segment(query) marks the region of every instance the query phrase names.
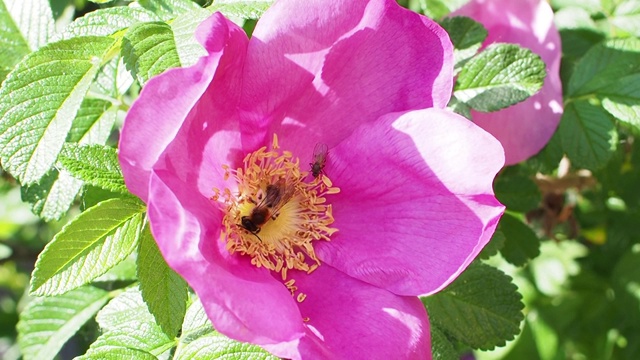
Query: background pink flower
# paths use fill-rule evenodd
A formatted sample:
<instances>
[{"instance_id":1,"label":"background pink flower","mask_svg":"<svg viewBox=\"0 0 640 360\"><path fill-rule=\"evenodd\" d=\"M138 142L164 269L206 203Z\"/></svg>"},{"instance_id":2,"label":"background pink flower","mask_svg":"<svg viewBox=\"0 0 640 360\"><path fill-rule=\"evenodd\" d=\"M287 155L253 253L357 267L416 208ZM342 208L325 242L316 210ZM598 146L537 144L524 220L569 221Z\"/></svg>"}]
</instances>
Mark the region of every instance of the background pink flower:
<instances>
[{"instance_id":1,"label":"background pink flower","mask_svg":"<svg viewBox=\"0 0 640 360\"><path fill-rule=\"evenodd\" d=\"M249 41L243 31L217 12L200 26L196 35L209 53L191 68L173 69L149 81L127 115L121 138L119 155L128 188L147 202L152 232L168 264L184 277L196 292L216 329L231 338L254 343L283 358L430 358L429 326L426 311L417 296L439 291L461 273L489 240L504 209L493 196L492 180L503 164L502 148L494 138L464 118L442 109L448 102L452 86L452 48L446 32L433 22L398 6L393 0L277 1L261 19ZM325 174L341 192L327 196L338 231L328 240L313 243L321 265L312 274L292 269L287 275L307 298L301 302L294 298L278 272L252 265L250 257L228 252L226 239L228 211L214 197L216 189L227 189L235 197L240 187L234 176L227 177L223 165L233 170L242 167L244 157L269 144L276 133L281 147L300 159L301 171L308 171L315 143L328 144ZM255 239L243 229L242 236Z\"/></svg>"},{"instance_id":2,"label":"background pink flower","mask_svg":"<svg viewBox=\"0 0 640 360\"><path fill-rule=\"evenodd\" d=\"M472 118L474 122L495 136L502 144L505 150L506 165L514 164L527 159L540 151L547 143L555 131L562 115L562 87L559 74L561 55L560 36L553 22L553 12L546 0L472 0L462 8L454 12L449 16L467 16L483 24L488 31L488 36L483 45L484 46L497 42L514 43L527 48L539 55L547 66L547 75L543 87L538 93L524 101L513 106L496 112L486 113L472 111Z\"/></svg>"}]
</instances>

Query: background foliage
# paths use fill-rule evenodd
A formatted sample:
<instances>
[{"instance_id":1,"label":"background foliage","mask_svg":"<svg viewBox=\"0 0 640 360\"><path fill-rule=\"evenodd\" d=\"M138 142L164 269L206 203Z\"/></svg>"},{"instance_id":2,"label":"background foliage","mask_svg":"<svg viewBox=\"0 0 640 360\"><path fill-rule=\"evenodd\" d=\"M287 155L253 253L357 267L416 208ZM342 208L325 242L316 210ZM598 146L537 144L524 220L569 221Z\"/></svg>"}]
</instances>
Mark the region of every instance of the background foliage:
<instances>
[{"instance_id":1,"label":"background foliage","mask_svg":"<svg viewBox=\"0 0 640 360\"><path fill-rule=\"evenodd\" d=\"M259 348L229 340L212 329L199 302L183 280L166 265L147 227L144 204L128 193L116 158L117 131L127 110L147 80L169 68L192 65L204 52L191 36L197 24L214 11L221 11L250 32L271 1L141 0L137 1L95 0L0 0L0 205L0 359L106 358L175 359L209 358L223 355L239 358L272 358ZM497 197L509 208L496 233L474 264L443 292L422 299L431 317L434 358L451 360L473 351L481 359L640 359L640 170L640 150L635 141L640 125L640 5L637 0L553 0L563 46L562 69L565 111L556 134L540 153L524 163L504 169L495 181ZM466 1L406 0L400 4L440 21L454 42L457 79L450 107L467 117L470 109L493 112L524 100L540 89L545 75L542 60L526 49L502 43L478 52L487 30L468 18L442 18Z\"/></svg>"}]
</instances>

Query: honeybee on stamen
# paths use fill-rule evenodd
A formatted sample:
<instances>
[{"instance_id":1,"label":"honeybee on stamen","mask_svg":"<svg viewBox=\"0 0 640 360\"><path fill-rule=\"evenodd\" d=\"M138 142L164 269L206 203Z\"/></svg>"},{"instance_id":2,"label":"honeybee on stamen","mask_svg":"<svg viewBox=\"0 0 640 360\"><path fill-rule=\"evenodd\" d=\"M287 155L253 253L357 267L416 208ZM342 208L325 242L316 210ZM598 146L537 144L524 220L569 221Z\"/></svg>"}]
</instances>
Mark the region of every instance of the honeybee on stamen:
<instances>
[{"instance_id":1,"label":"honeybee on stamen","mask_svg":"<svg viewBox=\"0 0 640 360\"><path fill-rule=\"evenodd\" d=\"M285 180L281 178L274 184L269 184L266 188L264 196L257 194L258 200L256 205L248 216L242 216L240 226L257 237L261 240L257 234L260 232L262 226L267 223L270 219L274 220L278 217L278 212L293 196L295 192L295 186L287 184Z\"/></svg>"},{"instance_id":2,"label":"honeybee on stamen","mask_svg":"<svg viewBox=\"0 0 640 360\"><path fill-rule=\"evenodd\" d=\"M322 173L323 175L323 170L325 166L328 149L327 145L323 143L316 143L313 153L312 162L308 164L311 166L311 173L315 179L319 177Z\"/></svg>"}]
</instances>

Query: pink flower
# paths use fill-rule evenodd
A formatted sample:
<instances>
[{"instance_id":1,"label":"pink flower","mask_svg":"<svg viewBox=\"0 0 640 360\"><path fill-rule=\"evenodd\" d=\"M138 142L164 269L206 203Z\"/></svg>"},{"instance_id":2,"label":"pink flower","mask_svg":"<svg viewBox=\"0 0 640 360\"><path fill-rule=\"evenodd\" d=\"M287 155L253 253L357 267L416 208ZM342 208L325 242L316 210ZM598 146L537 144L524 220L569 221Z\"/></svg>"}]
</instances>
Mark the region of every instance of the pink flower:
<instances>
[{"instance_id":1,"label":"pink flower","mask_svg":"<svg viewBox=\"0 0 640 360\"><path fill-rule=\"evenodd\" d=\"M502 144L505 150L506 164L511 165L527 159L540 151L547 143L555 131L562 115L562 88L559 72L561 53L560 36L553 22L553 12L546 0L472 0L468 4L451 14L451 16L467 16L483 24L488 31L488 36L483 46L498 42L517 44L531 50L540 56L547 66L547 74L544 85L538 93L524 101L506 109L490 113L472 112L473 121L496 137Z\"/></svg>"},{"instance_id":2,"label":"pink flower","mask_svg":"<svg viewBox=\"0 0 640 360\"><path fill-rule=\"evenodd\" d=\"M262 18L249 41L243 31L217 12L200 26L196 35L209 53L191 68L173 69L149 81L127 115L120 142L120 159L128 188L147 203L152 232L168 264L186 279L200 298L215 328L229 337L259 345L283 358L430 358L430 337L427 313L417 296L439 291L461 273L489 240L504 209L493 195L492 180L503 164L503 151L495 139L469 121L444 109L452 90L452 47L446 33L435 22L399 7L394 0L291 0L276 2Z\"/></svg>"}]
</instances>

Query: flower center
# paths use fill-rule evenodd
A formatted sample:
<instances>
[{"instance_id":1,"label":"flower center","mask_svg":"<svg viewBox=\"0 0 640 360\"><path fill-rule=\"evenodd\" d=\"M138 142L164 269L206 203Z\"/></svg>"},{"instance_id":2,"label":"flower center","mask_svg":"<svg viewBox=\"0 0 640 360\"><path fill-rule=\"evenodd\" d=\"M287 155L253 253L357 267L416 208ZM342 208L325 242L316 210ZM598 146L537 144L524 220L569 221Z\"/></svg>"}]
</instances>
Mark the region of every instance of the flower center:
<instances>
[{"instance_id":1,"label":"flower center","mask_svg":"<svg viewBox=\"0 0 640 360\"><path fill-rule=\"evenodd\" d=\"M230 253L237 253L250 256L253 265L281 273L282 279L286 280L288 270L299 270L311 273L321 264L314 251L314 242L320 240L330 241L330 236L338 230L329 226L334 222L331 205L326 203L325 196L338 193L340 188L333 187L329 178L323 172L307 183L309 172L300 170L300 161L287 151L280 152L275 134L271 151L264 147L247 155L243 161L243 167L233 170L224 165L226 179L233 175L238 185L238 193L233 195L229 189L222 191L216 188L212 200L221 201L225 212L221 237ZM293 294L296 289L292 281L285 283Z\"/></svg>"}]
</instances>

